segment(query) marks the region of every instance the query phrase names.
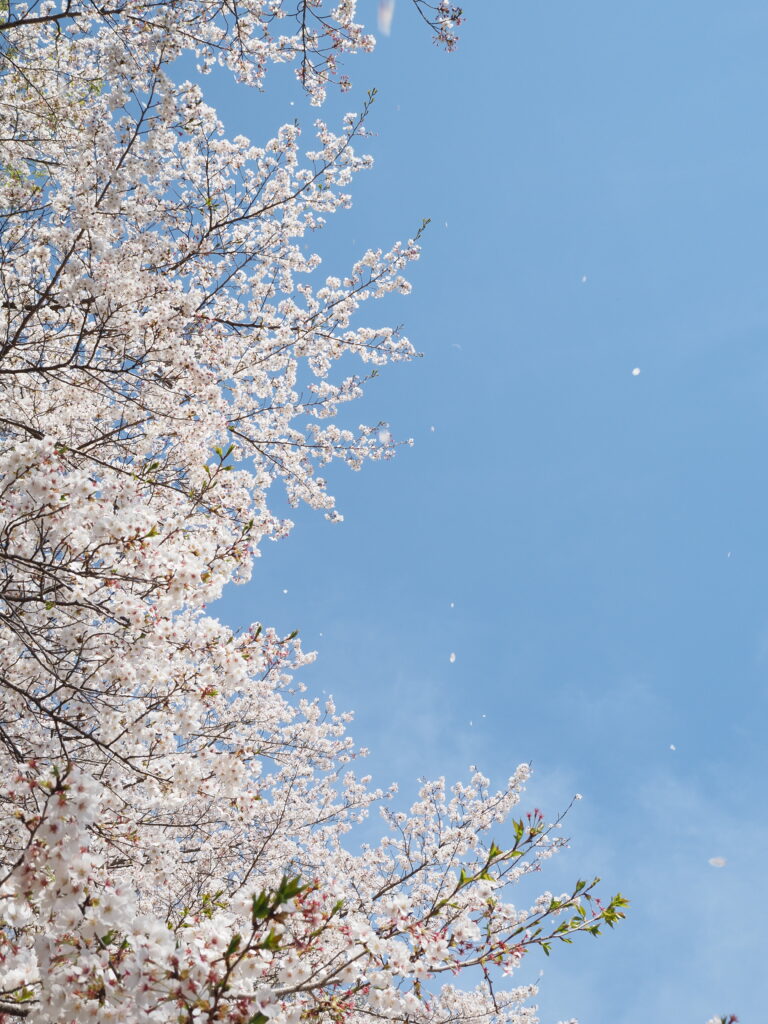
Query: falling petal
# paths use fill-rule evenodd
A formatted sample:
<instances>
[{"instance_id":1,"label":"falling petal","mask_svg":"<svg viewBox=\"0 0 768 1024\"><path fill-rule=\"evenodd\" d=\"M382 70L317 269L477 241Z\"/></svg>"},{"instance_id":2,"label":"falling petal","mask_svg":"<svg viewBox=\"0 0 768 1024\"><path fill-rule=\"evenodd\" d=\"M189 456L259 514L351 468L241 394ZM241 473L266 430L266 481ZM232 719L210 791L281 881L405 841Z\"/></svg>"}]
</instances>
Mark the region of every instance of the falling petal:
<instances>
[{"instance_id":1,"label":"falling petal","mask_svg":"<svg viewBox=\"0 0 768 1024\"><path fill-rule=\"evenodd\" d=\"M670 744L669 749L672 751L676 751L676 747L674 744Z\"/></svg>"},{"instance_id":2,"label":"falling petal","mask_svg":"<svg viewBox=\"0 0 768 1024\"><path fill-rule=\"evenodd\" d=\"M587 283L588 279L589 278L585 275L581 277L581 283L583 284Z\"/></svg>"},{"instance_id":3,"label":"falling petal","mask_svg":"<svg viewBox=\"0 0 768 1024\"><path fill-rule=\"evenodd\" d=\"M708 863L711 867L721 868L726 865L726 858L720 856L709 858Z\"/></svg>"},{"instance_id":4,"label":"falling petal","mask_svg":"<svg viewBox=\"0 0 768 1024\"><path fill-rule=\"evenodd\" d=\"M456 656L454 652L452 652L449 657L449 661L452 665L456 660Z\"/></svg>"},{"instance_id":5,"label":"falling petal","mask_svg":"<svg viewBox=\"0 0 768 1024\"><path fill-rule=\"evenodd\" d=\"M640 375L641 371L640 368L637 367L632 370L632 376L636 376Z\"/></svg>"},{"instance_id":6,"label":"falling petal","mask_svg":"<svg viewBox=\"0 0 768 1024\"><path fill-rule=\"evenodd\" d=\"M395 6L395 0L380 0L378 11L378 26L380 31L386 36L390 35Z\"/></svg>"}]
</instances>

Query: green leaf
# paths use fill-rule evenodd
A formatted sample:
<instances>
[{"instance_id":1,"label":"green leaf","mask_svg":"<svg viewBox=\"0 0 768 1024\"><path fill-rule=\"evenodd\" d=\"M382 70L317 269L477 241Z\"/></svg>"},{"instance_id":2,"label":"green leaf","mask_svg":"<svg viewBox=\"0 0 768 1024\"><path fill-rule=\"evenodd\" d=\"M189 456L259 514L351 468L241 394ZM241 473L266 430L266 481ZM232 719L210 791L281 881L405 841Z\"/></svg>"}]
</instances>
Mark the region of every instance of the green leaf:
<instances>
[{"instance_id":1,"label":"green leaf","mask_svg":"<svg viewBox=\"0 0 768 1024\"><path fill-rule=\"evenodd\" d=\"M254 924L258 921L265 919L269 916L270 906L270 901L267 893L263 892L258 895L254 895L252 899L252 920Z\"/></svg>"},{"instance_id":2,"label":"green leaf","mask_svg":"<svg viewBox=\"0 0 768 1024\"><path fill-rule=\"evenodd\" d=\"M280 949L280 936L271 929L266 938L261 941L258 948L265 949L272 951L276 951Z\"/></svg>"},{"instance_id":3,"label":"green leaf","mask_svg":"<svg viewBox=\"0 0 768 1024\"><path fill-rule=\"evenodd\" d=\"M286 902L294 897L304 890L307 887L302 884L300 876L284 876L277 891L276 896L278 903ZM296 632L290 636L296 635Z\"/></svg>"},{"instance_id":4,"label":"green leaf","mask_svg":"<svg viewBox=\"0 0 768 1024\"><path fill-rule=\"evenodd\" d=\"M30 1001L36 998L36 994L33 989L25 987L19 992L8 997L13 1003L21 1003Z\"/></svg>"}]
</instances>

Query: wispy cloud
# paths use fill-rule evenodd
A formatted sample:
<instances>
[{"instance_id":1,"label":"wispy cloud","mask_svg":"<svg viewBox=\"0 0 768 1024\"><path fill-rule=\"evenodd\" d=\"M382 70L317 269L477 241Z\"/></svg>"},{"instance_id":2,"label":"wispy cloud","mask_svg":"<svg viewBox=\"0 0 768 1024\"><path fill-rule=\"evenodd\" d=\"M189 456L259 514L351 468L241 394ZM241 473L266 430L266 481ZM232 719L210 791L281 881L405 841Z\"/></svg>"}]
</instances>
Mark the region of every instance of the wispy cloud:
<instances>
[{"instance_id":1,"label":"wispy cloud","mask_svg":"<svg viewBox=\"0 0 768 1024\"><path fill-rule=\"evenodd\" d=\"M380 0L378 11L378 26L383 35L389 36L391 32L391 28L395 7L395 0Z\"/></svg>"}]
</instances>

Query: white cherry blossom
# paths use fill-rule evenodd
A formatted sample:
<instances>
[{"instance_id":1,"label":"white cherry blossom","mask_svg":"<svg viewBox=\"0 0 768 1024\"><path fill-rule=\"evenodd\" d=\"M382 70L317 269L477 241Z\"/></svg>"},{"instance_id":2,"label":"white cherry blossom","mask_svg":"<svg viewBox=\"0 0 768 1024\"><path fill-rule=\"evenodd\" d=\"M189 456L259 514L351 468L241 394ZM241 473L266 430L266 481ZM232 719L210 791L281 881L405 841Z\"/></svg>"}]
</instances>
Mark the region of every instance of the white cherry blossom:
<instances>
[{"instance_id":1,"label":"white cherry blossom","mask_svg":"<svg viewBox=\"0 0 768 1024\"><path fill-rule=\"evenodd\" d=\"M298 0L115 0L107 10L82 0L4 8L0 160L0 839L0 1024L24 1018L32 1024L340 1021L361 1024L377 1016L423 1024L530 1022L533 987L505 988L504 978L533 946L544 947L622 917L622 898L600 905L587 881L521 909L510 890L565 843L538 811L513 818L530 771L523 765L497 790L476 770L465 783L425 782L407 814L356 771L361 752L347 733L351 715L306 694L299 675L314 656L262 623L236 634L205 611L226 585L248 581L263 541L283 538L294 525L273 512L273 489L339 520L321 468L336 459L354 468L395 453L387 423L350 427L346 409L384 365L416 354L409 341L374 316L375 298L408 292L407 266L419 256L419 237L361 251L350 267L326 274L318 249L332 215L349 206L352 181L372 163L360 150L372 98L335 128L318 119L308 132L287 124L263 144L228 135L198 85L173 79L175 58L192 51L204 71L218 64L260 88L272 63L291 62L315 105L331 83L348 86L340 67L345 54L373 47L351 1ZM439 42L452 48L462 11L445 1L413 0ZM384 820L382 841L362 848L349 834L376 807Z\"/></svg>"}]
</instances>

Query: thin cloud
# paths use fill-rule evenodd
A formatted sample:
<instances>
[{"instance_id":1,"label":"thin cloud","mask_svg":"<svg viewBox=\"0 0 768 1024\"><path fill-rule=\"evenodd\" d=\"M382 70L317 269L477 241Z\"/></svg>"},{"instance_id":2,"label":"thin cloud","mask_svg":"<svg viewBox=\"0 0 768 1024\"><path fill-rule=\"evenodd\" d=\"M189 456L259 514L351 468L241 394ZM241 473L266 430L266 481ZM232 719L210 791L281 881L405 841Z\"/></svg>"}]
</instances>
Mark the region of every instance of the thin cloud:
<instances>
[{"instance_id":1,"label":"thin cloud","mask_svg":"<svg viewBox=\"0 0 768 1024\"><path fill-rule=\"evenodd\" d=\"M380 0L378 11L378 28L384 35L389 36L391 32L391 28L395 7L395 0Z\"/></svg>"}]
</instances>

